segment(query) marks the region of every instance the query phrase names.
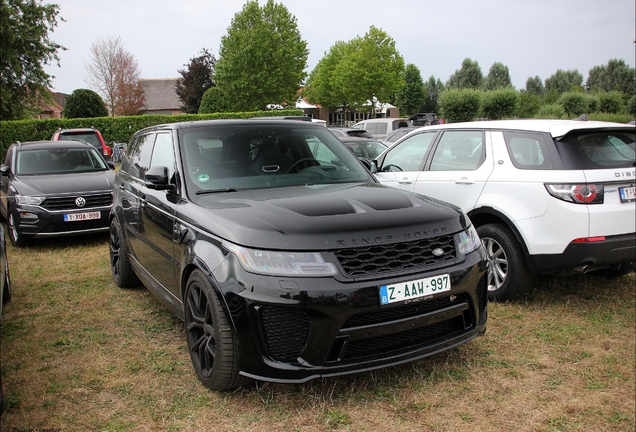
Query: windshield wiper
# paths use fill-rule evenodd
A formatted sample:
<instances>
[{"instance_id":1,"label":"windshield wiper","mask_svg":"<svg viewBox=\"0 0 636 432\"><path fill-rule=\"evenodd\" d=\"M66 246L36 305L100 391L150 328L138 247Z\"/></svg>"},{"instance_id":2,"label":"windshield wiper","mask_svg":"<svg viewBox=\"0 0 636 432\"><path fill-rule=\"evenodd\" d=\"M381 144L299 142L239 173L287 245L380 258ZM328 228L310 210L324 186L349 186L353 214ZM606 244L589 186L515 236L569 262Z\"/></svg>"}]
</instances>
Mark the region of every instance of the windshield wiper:
<instances>
[{"instance_id":1,"label":"windshield wiper","mask_svg":"<svg viewBox=\"0 0 636 432\"><path fill-rule=\"evenodd\" d=\"M235 192L239 191L239 189L233 188L219 188L221 189L201 190L196 192L195 194L198 195L209 194L220 193Z\"/></svg>"}]
</instances>

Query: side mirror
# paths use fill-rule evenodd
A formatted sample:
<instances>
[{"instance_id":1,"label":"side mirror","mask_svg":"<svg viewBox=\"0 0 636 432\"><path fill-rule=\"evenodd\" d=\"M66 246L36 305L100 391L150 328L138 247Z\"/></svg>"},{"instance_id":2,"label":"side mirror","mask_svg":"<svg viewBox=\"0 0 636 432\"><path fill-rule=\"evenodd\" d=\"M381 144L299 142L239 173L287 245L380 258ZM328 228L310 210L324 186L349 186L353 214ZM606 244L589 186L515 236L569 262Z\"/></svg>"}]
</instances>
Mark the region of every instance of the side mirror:
<instances>
[{"instance_id":1,"label":"side mirror","mask_svg":"<svg viewBox=\"0 0 636 432\"><path fill-rule=\"evenodd\" d=\"M359 157L360 162L365 166L365 168L372 173L376 173L377 171L377 167L376 162L363 157Z\"/></svg>"},{"instance_id":2,"label":"side mirror","mask_svg":"<svg viewBox=\"0 0 636 432\"><path fill-rule=\"evenodd\" d=\"M168 168L164 166L156 166L147 170L145 174L145 184L149 189L160 190L170 190L175 186L169 183L168 172L169 174Z\"/></svg>"},{"instance_id":3,"label":"side mirror","mask_svg":"<svg viewBox=\"0 0 636 432\"><path fill-rule=\"evenodd\" d=\"M114 170L116 168L114 163L110 160L106 162L107 166L112 170Z\"/></svg>"},{"instance_id":4,"label":"side mirror","mask_svg":"<svg viewBox=\"0 0 636 432\"><path fill-rule=\"evenodd\" d=\"M11 171L9 165L3 165L1 166L0 167L0 175L5 176L9 176Z\"/></svg>"}]
</instances>

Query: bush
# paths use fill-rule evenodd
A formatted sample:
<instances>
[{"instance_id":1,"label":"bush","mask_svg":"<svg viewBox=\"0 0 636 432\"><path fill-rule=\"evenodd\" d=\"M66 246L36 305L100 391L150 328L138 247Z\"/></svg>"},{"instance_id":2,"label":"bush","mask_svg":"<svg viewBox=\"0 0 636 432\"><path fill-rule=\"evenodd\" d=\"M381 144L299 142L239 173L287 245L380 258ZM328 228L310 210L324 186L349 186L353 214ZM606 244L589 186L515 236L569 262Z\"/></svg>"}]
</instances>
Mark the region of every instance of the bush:
<instances>
[{"instance_id":1,"label":"bush","mask_svg":"<svg viewBox=\"0 0 636 432\"><path fill-rule=\"evenodd\" d=\"M599 94L600 107L599 108L600 112L608 113L612 114L616 114L621 112L623 108L623 100L622 93L617 91L610 91L612 92L603 93Z\"/></svg>"},{"instance_id":2,"label":"bush","mask_svg":"<svg viewBox=\"0 0 636 432\"><path fill-rule=\"evenodd\" d=\"M535 116L539 110L541 106L540 98L539 95L529 93L526 91L521 91L518 96L516 112L516 116L520 118L531 118Z\"/></svg>"},{"instance_id":3,"label":"bush","mask_svg":"<svg viewBox=\"0 0 636 432\"><path fill-rule=\"evenodd\" d=\"M212 87L205 91L200 104L198 114L204 114L222 112L227 110L227 105L224 94L220 88L216 87Z\"/></svg>"},{"instance_id":4,"label":"bush","mask_svg":"<svg viewBox=\"0 0 636 432\"><path fill-rule=\"evenodd\" d=\"M536 118L553 119L557 119L564 118L566 114L562 106L558 104L546 104L541 107L535 117Z\"/></svg>"},{"instance_id":5,"label":"bush","mask_svg":"<svg viewBox=\"0 0 636 432\"><path fill-rule=\"evenodd\" d=\"M600 106L600 102L598 97L591 95L586 95L587 109L587 114L599 112Z\"/></svg>"},{"instance_id":6,"label":"bush","mask_svg":"<svg viewBox=\"0 0 636 432\"><path fill-rule=\"evenodd\" d=\"M491 120L495 120L514 117L516 112L518 99L519 95L517 91L511 88L495 90L485 92L482 96L482 116Z\"/></svg>"},{"instance_id":7,"label":"bush","mask_svg":"<svg viewBox=\"0 0 636 432\"><path fill-rule=\"evenodd\" d=\"M69 119L74 118L87 118L104 117L108 116L108 111L101 97L94 91L87 89L77 89L67 98L64 111L64 117Z\"/></svg>"},{"instance_id":8,"label":"bush","mask_svg":"<svg viewBox=\"0 0 636 432\"><path fill-rule=\"evenodd\" d=\"M587 112L588 106L586 97L583 93L577 92L566 92L561 95L558 100L558 104L562 106L565 113L570 117L577 117Z\"/></svg>"},{"instance_id":9,"label":"bush","mask_svg":"<svg viewBox=\"0 0 636 432\"><path fill-rule=\"evenodd\" d=\"M439 97L439 104L442 116L446 121L451 123L456 122L461 122L472 121L479 115L481 106L481 91L470 89L450 89L442 92Z\"/></svg>"},{"instance_id":10,"label":"bush","mask_svg":"<svg viewBox=\"0 0 636 432\"><path fill-rule=\"evenodd\" d=\"M627 104L627 113L636 118L636 96L632 96L629 100Z\"/></svg>"}]
</instances>

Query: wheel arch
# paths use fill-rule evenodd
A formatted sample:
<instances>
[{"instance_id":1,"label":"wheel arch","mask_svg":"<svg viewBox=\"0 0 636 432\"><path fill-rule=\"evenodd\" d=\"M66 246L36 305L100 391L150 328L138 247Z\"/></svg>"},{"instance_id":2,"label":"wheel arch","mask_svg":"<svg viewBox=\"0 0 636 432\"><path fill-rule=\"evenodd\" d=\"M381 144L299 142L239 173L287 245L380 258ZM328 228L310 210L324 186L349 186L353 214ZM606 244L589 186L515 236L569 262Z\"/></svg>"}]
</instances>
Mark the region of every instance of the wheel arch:
<instances>
[{"instance_id":1,"label":"wheel arch","mask_svg":"<svg viewBox=\"0 0 636 432\"><path fill-rule=\"evenodd\" d=\"M481 207L468 212L468 216L476 228L488 224L502 224L508 227L511 231L520 245L522 249L525 259L530 271L535 272L534 263L530 257L527 245L517 227L506 215L491 207Z\"/></svg>"}]
</instances>

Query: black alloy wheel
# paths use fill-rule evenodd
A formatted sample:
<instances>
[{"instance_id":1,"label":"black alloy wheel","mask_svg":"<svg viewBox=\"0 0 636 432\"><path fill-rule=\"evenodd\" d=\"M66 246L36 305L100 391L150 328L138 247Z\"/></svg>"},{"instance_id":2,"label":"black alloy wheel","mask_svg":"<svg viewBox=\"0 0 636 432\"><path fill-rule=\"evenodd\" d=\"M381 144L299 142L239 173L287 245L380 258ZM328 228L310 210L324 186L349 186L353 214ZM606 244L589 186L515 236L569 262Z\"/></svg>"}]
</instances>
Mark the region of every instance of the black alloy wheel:
<instances>
[{"instance_id":1,"label":"black alloy wheel","mask_svg":"<svg viewBox=\"0 0 636 432\"><path fill-rule=\"evenodd\" d=\"M109 247L110 263L114 281L117 286L124 288L128 288L138 286L140 282L137 276L132 269L121 227L116 217L111 222L109 230Z\"/></svg>"},{"instance_id":2,"label":"black alloy wheel","mask_svg":"<svg viewBox=\"0 0 636 432\"><path fill-rule=\"evenodd\" d=\"M188 280L184 297L186 339L194 369L200 381L208 388L215 391L224 391L238 387L250 381L239 374L238 363L238 353L235 337L218 298L207 277L199 270L195 270Z\"/></svg>"}]
</instances>

